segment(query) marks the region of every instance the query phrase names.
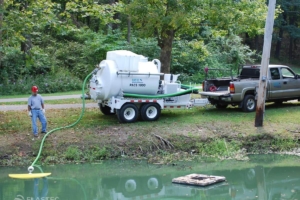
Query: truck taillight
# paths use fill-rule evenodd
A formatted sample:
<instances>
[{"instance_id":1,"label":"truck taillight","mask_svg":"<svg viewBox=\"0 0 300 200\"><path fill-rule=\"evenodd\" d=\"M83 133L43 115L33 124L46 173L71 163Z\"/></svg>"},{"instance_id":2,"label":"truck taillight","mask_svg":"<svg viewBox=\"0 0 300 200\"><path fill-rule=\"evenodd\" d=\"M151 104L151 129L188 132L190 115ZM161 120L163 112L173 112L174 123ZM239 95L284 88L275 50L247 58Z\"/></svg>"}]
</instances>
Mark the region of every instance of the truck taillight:
<instances>
[{"instance_id":1,"label":"truck taillight","mask_svg":"<svg viewBox=\"0 0 300 200\"><path fill-rule=\"evenodd\" d=\"M235 88L233 83L230 83L230 93L235 93Z\"/></svg>"},{"instance_id":2,"label":"truck taillight","mask_svg":"<svg viewBox=\"0 0 300 200\"><path fill-rule=\"evenodd\" d=\"M204 89L205 82L203 80L202 85L202 91L206 91Z\"/></svg>"}]
</instances>

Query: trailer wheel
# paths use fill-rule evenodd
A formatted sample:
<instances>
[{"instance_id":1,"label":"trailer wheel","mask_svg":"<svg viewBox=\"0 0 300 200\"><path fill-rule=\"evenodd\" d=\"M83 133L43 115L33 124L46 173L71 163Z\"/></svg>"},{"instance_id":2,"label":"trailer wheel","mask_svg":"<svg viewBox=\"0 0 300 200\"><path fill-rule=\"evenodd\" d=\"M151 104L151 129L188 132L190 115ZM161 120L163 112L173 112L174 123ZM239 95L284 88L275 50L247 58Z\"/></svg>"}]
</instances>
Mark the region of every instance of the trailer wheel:
<instances>
[{"instance_id":1,"label":"trailer wheel","mask_svg":"<svg viewBox=\"0 0 300 200\"><path fill-rule=\"evenodd\" d=\"M256 103L257 103L254 96L252 95L247 95L244 97L242 110L245 112L251 112L255 111L256 107Z\"/></svg>"},{"instance_id":2,"label":"trailer wheel","mask_svg":"<svg viewBox=\"0 0 300 200\"><path fill-rule=\"evenodd\" d=\"M136 121L138 117L138 109L136 105L134 104L128 103L130 104L125 104L121 107L122 108L117 110L117 116L119 120L119 122L124 123L131 123Z\"/></svg>"},{"instance_id":3,"label":"trailer wheel","mask_svg":"<svg viewBox=\"0 0 300 200\"><path fill-rule=\"evenodd\" d=\"M99 108L101 112L105 115L112 115L116 114L114 113L109 112L111 111L111 108L108 106L104 105L104 106L101 104L99 104Z\"/></svg>"},{"instance_id":4,"label":"trailer wheel","mask_svg":"<svg viewBox=\"0 0 300 200\"><path fill-rule=\"evenodd\" d=\"M154 121L158 119L160 115L161 111L161 109L159 105L155 103L147 103L149 104L145 104L142 106L140 111L142 120L147 121Z\"/></svg>"}]
</instances>

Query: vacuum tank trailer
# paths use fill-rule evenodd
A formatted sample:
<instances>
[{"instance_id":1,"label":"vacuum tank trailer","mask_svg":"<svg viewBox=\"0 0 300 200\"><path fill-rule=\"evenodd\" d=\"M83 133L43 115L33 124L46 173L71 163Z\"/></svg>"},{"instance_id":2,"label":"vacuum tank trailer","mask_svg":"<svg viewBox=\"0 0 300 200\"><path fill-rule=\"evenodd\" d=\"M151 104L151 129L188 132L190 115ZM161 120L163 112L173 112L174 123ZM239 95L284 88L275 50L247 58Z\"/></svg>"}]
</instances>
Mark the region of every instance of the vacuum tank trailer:
<instances>
[{"instance_id":1,"label":"vacuum tank trailer","mask_svg":"<svg viewBox=\"0 0 300 200\"><path fill-rule=\"evenodd\" d=\"M179 75L166 74L160 73L161 65L159 60L155 59L151 62L145 57L126 50L108 51L105 61L104 59L94 71L89 86L90 94L92 99L98 102L101 112L105 115L117 114L119 121L123 123L135 122L140 114L142 120L147 121L153 121L158 119L162 109L171 108L189 108L195 106L203 106L208 103L207 99L191 99L191 93L196 92L197 88L182 85L177 79ZM164 76L164 80L160 80L160 76Z\"/></svg>"}]
</instances>

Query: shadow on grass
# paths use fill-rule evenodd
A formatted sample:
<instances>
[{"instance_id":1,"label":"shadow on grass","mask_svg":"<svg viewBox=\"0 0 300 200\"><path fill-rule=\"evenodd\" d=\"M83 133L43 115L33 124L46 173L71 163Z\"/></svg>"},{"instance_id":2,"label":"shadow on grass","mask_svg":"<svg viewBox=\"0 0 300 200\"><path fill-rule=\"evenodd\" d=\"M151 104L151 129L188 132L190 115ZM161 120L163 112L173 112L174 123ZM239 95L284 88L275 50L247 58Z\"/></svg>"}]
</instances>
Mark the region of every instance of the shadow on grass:
<instances>
[{"instance_id":1,"label":"shadow on grass","mask_svg":"<svg viewBox=\"0 0 300 200\"><path fill-rule=\"evenodd\" d=\"M299 108L300 106L300 104L297 102L293 103L291 102L288 102L280 104L273 103L269 103L266 105L266 109L271 109L286 108Z\"/></svg>"}]
</instances>

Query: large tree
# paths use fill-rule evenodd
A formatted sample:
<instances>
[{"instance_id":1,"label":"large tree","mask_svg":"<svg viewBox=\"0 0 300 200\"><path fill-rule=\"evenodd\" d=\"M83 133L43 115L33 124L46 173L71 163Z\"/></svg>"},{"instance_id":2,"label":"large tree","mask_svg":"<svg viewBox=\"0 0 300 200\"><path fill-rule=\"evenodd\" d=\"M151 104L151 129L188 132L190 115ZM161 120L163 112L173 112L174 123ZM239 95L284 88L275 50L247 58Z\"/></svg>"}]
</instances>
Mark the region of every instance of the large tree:
<instances>
[{"instance_id":1,"label":"large tree","mask_svg":"<svg viewBox=\"0 0 300 200\"><path fill-rule=\"evenodd\" d=\"M1 65L1 59L2 45L2 26L3 16L4 8L3 10L4 6L4 0L0 0L0 67Z\"/></svg>"},{"instance_id":2,"label":"large tree","mask_svg":"<svg viewBox=\"0 0 300 200\"><path fill-rule=\"evenodd\" d=\"M184 34L192 34L198 31L201 26L212 26L216 30L215 34L226 34L230 33L239 34L243 32L248 32L252 35L262 32L266 14L266 7L265 0L258 0L254 1L246 0L139 0L135 0L125 6L125 11L130 17L134 25L134 28L140 32L142 36L149 37L155 36L158 42L158 46L161 48L160 59L162 63L162 72L169 74L171 61L172 46L174 38Z\"/></svg>"}]
</instances>

